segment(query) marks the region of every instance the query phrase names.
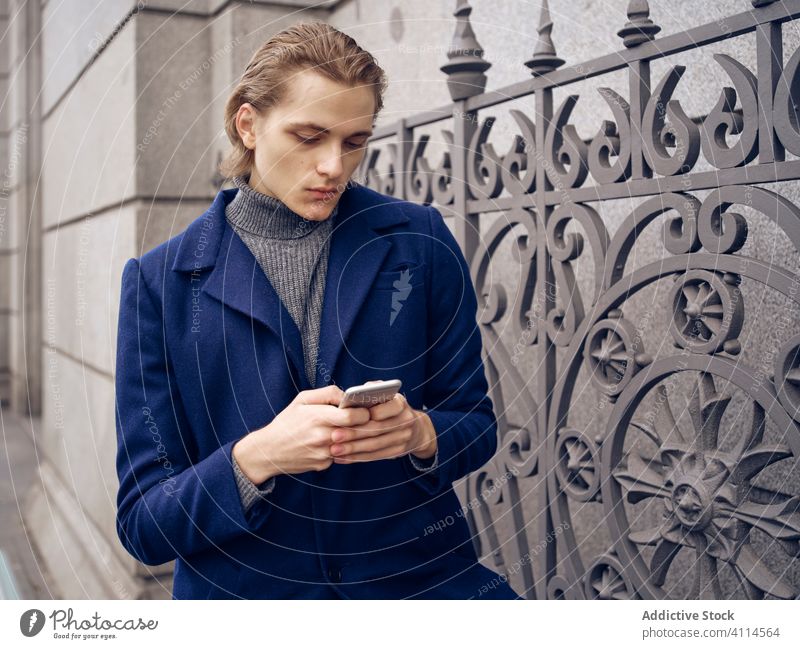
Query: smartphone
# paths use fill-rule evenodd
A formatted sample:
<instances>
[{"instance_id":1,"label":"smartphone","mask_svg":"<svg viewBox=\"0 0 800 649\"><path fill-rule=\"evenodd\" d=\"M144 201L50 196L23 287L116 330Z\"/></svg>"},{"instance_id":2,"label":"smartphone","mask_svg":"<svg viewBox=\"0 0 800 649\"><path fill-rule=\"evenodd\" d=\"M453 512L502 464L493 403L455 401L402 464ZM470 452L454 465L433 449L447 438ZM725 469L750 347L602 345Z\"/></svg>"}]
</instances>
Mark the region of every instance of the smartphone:
<instances>
[{"instance_id":1,"label":"smartphone","mask_svg":"<svg viewBox=\"0 0 800 649\"><path fill-rule=\"evenodd\" d=\"M399 390L402 384L401 380L397 379L392 380L378 381L350 387L346 391L338 407L340 408L353 407L370 407L391 400Z\"/></svg>"}]
</instances>

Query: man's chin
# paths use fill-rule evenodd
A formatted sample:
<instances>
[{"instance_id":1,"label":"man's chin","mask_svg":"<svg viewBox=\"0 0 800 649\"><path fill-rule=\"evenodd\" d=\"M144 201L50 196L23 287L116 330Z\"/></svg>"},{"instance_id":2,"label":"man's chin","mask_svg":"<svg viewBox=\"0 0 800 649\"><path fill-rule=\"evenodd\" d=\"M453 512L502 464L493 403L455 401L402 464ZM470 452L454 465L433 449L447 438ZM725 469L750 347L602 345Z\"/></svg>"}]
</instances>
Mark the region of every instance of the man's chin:
<instances>
[{"instance_id":1,"label":"man's chin","mask_svg":"<svg viewBox=\"0 0 800 649\"><path fill-rule=\"evenodd\" d=\"M330 217L334 207L338 201L332 200L324 203L317 200L302 206L302 210L298 210L298 213L310 220L323 221Z\"/></svg>"}]
</instances>

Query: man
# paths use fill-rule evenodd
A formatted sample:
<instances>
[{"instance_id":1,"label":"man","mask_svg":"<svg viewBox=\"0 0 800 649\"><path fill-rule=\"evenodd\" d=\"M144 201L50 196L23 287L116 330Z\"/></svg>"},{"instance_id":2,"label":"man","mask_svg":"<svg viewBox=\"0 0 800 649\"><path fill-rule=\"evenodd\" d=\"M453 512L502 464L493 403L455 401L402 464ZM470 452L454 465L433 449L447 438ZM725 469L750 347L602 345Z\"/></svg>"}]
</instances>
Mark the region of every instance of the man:
<instances>
[{"instance_id":1,"label":"man","mask_svg":"<svg viewBox=\"0 0 800 649\"><path fill-rule=\"evenodd\" d=\"M487 463L497 448L496 423L481 360L481 338L475 322L477 304L464 257L437 209L402 202L351 182L382 103L384 76L374 59L347 36L323 23L306 23L282 31L258 50L226 105L226 129L234 147L221 169L237 187L220 191L209 209L181 234L124 266L117 352L118 507L117 530L124 547L140 561L152 566L176 559L173 598L517 598L499 576L478 563L452 482ZM394 377L403 380L402 395L372 408L337 408L345 387Z\"/></svg>"}]
</instances>

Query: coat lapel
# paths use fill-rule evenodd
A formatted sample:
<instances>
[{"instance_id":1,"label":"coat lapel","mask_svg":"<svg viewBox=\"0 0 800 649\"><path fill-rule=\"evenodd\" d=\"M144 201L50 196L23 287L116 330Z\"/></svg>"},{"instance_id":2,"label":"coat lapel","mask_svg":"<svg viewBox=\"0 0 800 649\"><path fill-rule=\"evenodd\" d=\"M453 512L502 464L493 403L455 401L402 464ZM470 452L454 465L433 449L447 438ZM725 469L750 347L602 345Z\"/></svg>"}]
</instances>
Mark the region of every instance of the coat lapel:
<instances>
[{"instance_id":1,"label":"coat lapel","mask_svg":"<svg viewBox=\"0 0 800 649\"><path fill-rule=\"evenodd\" d=\"M360 185L348 185L340 198L338 211L334 216L320 327L321 332L316 369L316 387L322 387L330 382L336 362L358 313L385 258L392 246L389 240L376 232L382 228L409 221L399 203L386 204L383 196ZM213 268L201 291L227 306L268 327L282 342L286 355L297 370L301 389L311 388L305 373L304 356L300 331L255 257L226 221L225 208L239 190L234 188L220 191L208 210L188 227L181 241L171 270L198 274L202 269Z\"/></svg>"},{"instance_id":2,"label":"coat lapel","mask_svg":"<svg viewBox=\"0 0 800 649\"><path fill-rule=\"evenodd\" d=\"M216 264L202 290L227 306L267 326L280 338L285 354L298 371L299 382L304 386L308 384L305 370L303 349L300 331L255 257L246 245L227 223L223 235Z\"/></svg>"}]
</instances>

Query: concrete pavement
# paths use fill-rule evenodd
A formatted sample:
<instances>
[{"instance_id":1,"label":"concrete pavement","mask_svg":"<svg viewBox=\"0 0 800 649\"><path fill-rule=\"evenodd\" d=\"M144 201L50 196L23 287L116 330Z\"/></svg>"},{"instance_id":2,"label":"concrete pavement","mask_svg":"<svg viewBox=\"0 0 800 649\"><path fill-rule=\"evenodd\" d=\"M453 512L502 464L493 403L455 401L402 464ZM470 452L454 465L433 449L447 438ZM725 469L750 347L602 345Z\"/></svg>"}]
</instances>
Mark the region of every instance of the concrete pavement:
<instances>
[{"instance_id":1,"label":"concrete pavement","mask_svg":"<svg viewBox=\"0 0 800 649\"><path fill-rule=\"evenodd\" d=\"M27 531L21 514L25 503L25 495L38 476L35 434L40 422L38 418L24 419L9 411L5 404L0 404L0 433L2 440L0 447L0 524L0 599L59 599L60 595L50 585L45 567L34 544L32 536Z\"/></svg>"}]
</instances>

